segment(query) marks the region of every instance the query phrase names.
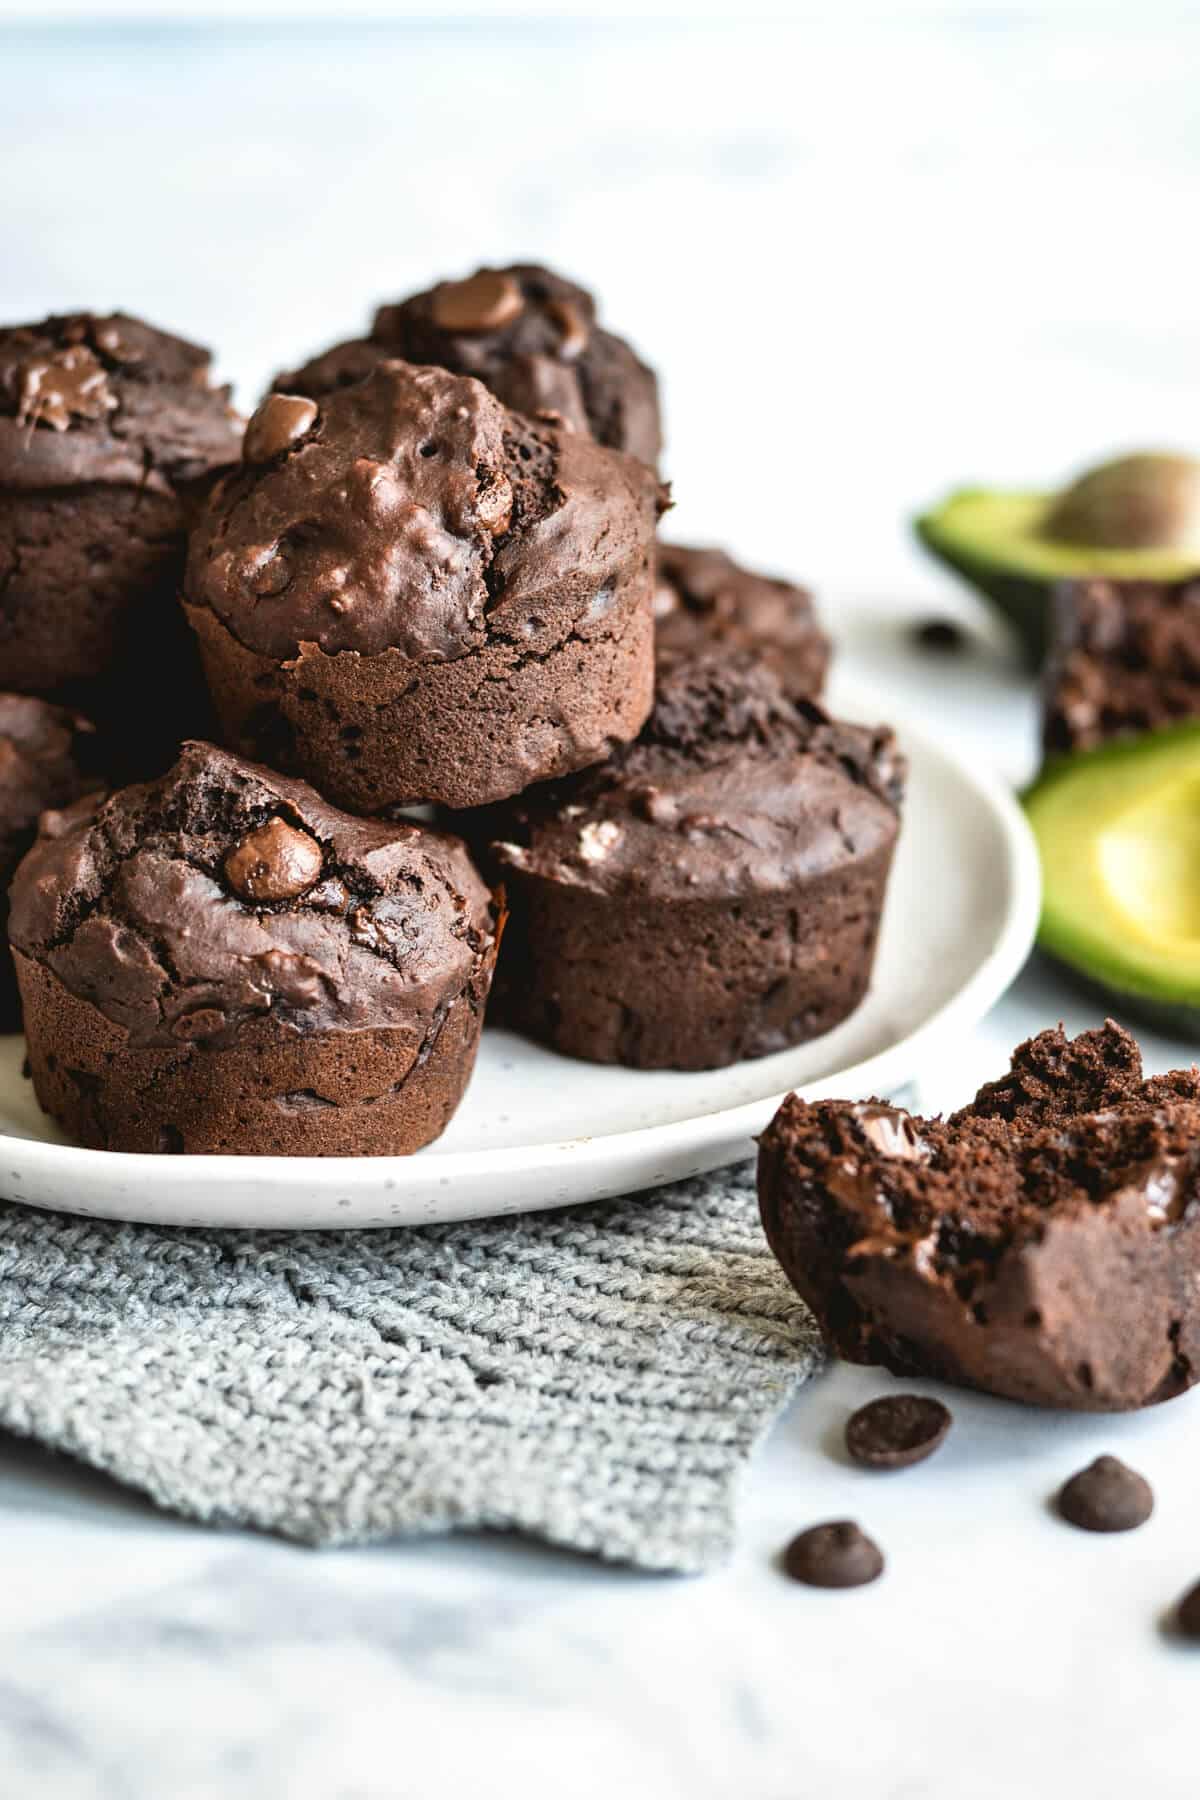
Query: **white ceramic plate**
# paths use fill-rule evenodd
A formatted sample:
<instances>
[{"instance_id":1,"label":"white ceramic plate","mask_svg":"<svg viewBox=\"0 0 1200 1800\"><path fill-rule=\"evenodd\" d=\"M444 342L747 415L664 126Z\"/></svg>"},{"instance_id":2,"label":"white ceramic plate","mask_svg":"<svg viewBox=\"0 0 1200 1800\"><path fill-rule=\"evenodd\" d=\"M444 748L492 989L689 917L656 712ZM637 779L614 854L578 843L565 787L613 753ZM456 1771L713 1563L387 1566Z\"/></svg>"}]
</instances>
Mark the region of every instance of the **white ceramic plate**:
<instances>
[{"instance_id":1,"label":"white ceramic plate","mask_svg":"<svg viewBox=\"0 0 1200 1800\"><path fill-rule=\"evenodd\" d=\"M626 1071L566 1059L501 1031L485 1032L476 1073L459 1113L442 1139L415 1157L350 1159L135 1156L74 1148L45 1120L21 1071L23 1042L0 1038L0 1194L36 1206L120 1219L243 1227L362 1227L434 1222L548 1207L629 1192L706 1170L745 1154L787 1090L798 1088L808 1097L858 1097L893 1092L916 1074L936 1038L972 1027L1007 987L1030 952L1041 896L1036 852L1019 806L994 778L963 767L913 727L899 728L910 762L910 785L871 992L853 1017L817 1042L729 1069L695 1074ZM831 700L838 714L870 721L888 715L888 707L835 685Z\"/></svg>"}]
</instances>

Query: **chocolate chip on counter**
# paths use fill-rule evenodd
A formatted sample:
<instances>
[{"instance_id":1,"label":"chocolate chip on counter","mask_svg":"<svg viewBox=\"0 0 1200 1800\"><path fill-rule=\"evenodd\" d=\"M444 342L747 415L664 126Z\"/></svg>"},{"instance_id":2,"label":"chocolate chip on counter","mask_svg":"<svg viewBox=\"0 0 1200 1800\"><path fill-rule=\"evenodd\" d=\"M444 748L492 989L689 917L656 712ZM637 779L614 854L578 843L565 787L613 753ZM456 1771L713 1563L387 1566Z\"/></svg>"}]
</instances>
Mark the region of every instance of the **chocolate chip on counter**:
<instances>
[{"instance_id":1,"label":"chocolate chip on counter","mask_svg":"<svg viewBox=\"0 0 1200 1800\"><path fill-rule=\"evenodd\" d=\"M943 1442L952 1424L952 1415L944 1405L935 1399L914 1395L904 1394L882 1397L863 1406L853 1413L847 1423L845 1437L847 1452L856 1463L872 1469L899 1469L914 1465L933 1454Z\"/></svg>"},{"instance_id":2,"label":"chocolate chip on counter","mask_svg":"<svg viewBox=\"0 0 1200 1800\"><path fill-rule=\"evenodd\" d=\"M966 634L958 624L949 619L931 618L915 626L913 634L919 647L940 654L956 653L964 647L967 641Z\"/></svg>"},{"instance_id":3,"label":"chocolate chip on counter","mask_svg":"<svg viewBox=\"0 0 1200 1800\"><path fill-rule=\"evenodd\" d=\"M590 334L589 322L569 300L557 298L547 302L546 311L561 332L558 354L563 360L574 360L586 349Z\"/></svg>"},{"instance_id":4,"label":"chocolate chip on counter","mask_svg":"<svg viewBox=\"0 0 1200 1800\"><path fill-rule=\"evenodd\" d=\"M1174 1622L1177 1633L1187 1639L1200 1642L1200 1582L1196 1582L1181 1598L1175 1611Z\"/></svg>"},{"instance_id":5,"label":"chocolate chip on counter","mask_svg":"<svg viewBox=\"0 0 1200 1800\"><path fill-rule=\"evenodd\" d=\"M269 902L295 898L307 891L320 877L323 865L323 854L320 844L308 834L286 823L282 818L274 817L263 826L252 832L226 856L224 868L229 886L241 897L248 900Z\"/></svg>"},{"instance_id":6,"label":"chocolate chip on counter","mask_svg":"<svg viewBox=\"0 0 1200 1800\"><path fill-rule=\"evenodd\" d=\"M483 270L461 281L443 283L434 290L431 303L432 320L439 329L453 332L478 333L498 330L514 321L524 309L524 300L520 287L512 275L504 272Z\"/></svg>"},{"instance_id":7,"label":"chocolate chip on counter","mask_svg":"<svg viewBox=\"0 0 1200 1800\"><path fill-rule=\"evenodd\" d=\"M271 394L262 402L248 423L243 444L243 461L252 465L265 463L288 449L306 435L318 417L318 407L314 401L305 397L282 394Z\"/></svg>"},{"instance_id":8,"label":"chocolate chip on counter","mask_svg":"<svg viewBox=\"0 0 1200 1800\"><path fill-rule=\"evenodd\" d=\"M789 1577L807 1585L825 1588L846 1588L864 1585L876 1579L883 1572L884 1558L876 1544L852 1521L834 1521L810 1528L793 1539L784 1553L783 1567Z\"/></svg>"},{"instance_id":9,"label":"chocolate chip on counter","mask_svg":"<svg viewBox=\"0 0 1200 1800\"><path fill-rule=\"evenodd\" d=\"M1148 1520L1153 1510L1153 1492L1145 1479L1114 1457L1103 1455L1068 1480L1058 1495L1058 1510L1063 1518L1079 1528L1095 1532L1118 1532L1136 1528Z\"/></svg>"}]
</instances>

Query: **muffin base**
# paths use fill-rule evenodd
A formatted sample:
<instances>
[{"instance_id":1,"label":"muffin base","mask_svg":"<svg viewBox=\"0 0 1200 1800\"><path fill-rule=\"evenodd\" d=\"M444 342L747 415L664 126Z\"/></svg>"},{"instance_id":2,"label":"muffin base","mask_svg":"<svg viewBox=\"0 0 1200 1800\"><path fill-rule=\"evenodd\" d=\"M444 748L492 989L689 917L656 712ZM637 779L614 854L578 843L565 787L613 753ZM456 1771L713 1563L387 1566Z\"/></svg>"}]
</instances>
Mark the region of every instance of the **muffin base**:
<instances>
[{"instance_id":1,"label":"muffin base","mask_svg":"<svg viewBox=\"0 0 1200 1800\"><path fill-rule=\"evenodd\" d=\"M616 744L633 740L647 718L653 701L653 625L648 577L640 576L619 592L602 619L543 647L494 640L476 652L451 661L416 662L391 649L373 657L349 651L329 656L311 643L283 664L245 647L209 609L183 604L195 632L225 743L240 753L306 779L337 804L360 813L376 813L397 805L432 803L456 810L497 801L604 759Z\"/></svg>"},{"instance_id":2,"label":"muffin base","mask_svg":"<svg viewBox=\"0 0 1200 1800\"><path fill-rule=\"evenodd\" d=\"M571 1057L631 1067L700 1070L767 1055L823 1035L855 1011L869 985L892 850L888 845L850 870L841 870L798 893L734 901L663 903L606 896L505 871L512 912L505 941L498 999L503 1022Z\"/></svg>"},{"instance_id":3,"label":"muffin base","mask_svg":"<svg viewBox=\"0 0 1200 1800\"><path fill-rule=\"evenodd\" d=\"M475 1062L490 967L458 995L416 1053L407 1035L383 1029L305 1037L266 1021L251 1024L231 1049L132 1047L124 1030L66 988L47 967L15 951L34 1088L41 1105L73 1140L88 1147L127 1152L299 1156L370 1156L410 1154L442 1134L459 1105Z\"/></svg>"}]
</instances>

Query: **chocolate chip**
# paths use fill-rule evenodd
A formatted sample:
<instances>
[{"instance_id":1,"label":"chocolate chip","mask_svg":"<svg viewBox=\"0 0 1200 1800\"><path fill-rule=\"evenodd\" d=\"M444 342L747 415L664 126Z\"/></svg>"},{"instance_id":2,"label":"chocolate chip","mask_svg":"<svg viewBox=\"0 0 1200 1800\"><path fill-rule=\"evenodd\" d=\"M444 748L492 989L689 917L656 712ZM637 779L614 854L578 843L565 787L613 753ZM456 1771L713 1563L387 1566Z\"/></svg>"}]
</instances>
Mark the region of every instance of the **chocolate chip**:
<instances>
[{"instance_id":1,"label":"chocolate chip","mask_svg":"<svg viewBox=\"0 0 1200 1800\"><path fill-rule=\"evenodd\" d=\"M845 1440L848 1453L857 1464L874 1469L898 1469L913 1465L932 1455L945 1439L952 1422L952 1415L944 1405L935 1399L909 1394L884 1396L859 1408L847 1422Z\"/></svg>"},{"instance_id":2,"label":"chocolate chip","mask_svg":"<svg viewBox=\"0 0 1200 1800\"><path fill-rule=\"evenodd\" d=\"M852 1521L835 1521L810 1528L794 1538L785 1551L783 1562L785 1572L794 1580L813 1586L827 1588L843 1588L864 1585L878 1578L884 1567L884 1559L878 1547Z\"/></svg>"},{"instance_id":3,"label":"chocolate chip","mask_svg":"<svg viewBox=\"0 0 1200 1800\"><path fill-rule=\"evenodd\" d=\"M854 1107L853 1116L868 1143L879 1154L907 1161L922 1162L928 1160L931 1154L928 1146L920 1136L911 1117L901 1109L878 1102L864 1102Z\"/></svg>"},{"instance_id":4,"label":"chocolate chip","mask_svg":"<svg viewBox=\"0 0 1200 1800\"><path fill-rule=\"evenodd\" d=\"M250 591L260 598L271 598L287 590L293 578L291 561L284 551L277 545L257 554L248 572L247 581Z\"/></svg>"},{"instance_id":5,"label":"chocolate chip","mask_svg":"<svg viewBox=\"0 0 1200 1800\"><path fill-rule=\"evenodd\" d=\"M19 397L16 421L19 426L45 424L60 432L68 429L73 417L94 421L102 418L118 404L108 388L106 370L92 351L81 343L68 348L26 359L18 369Z\"/></svg>"},{"instance_id":6,"label":"chocolate chip","mask_svg":"<svg viewBox=\"0 0 1200 1800\"><path fill-rule=\"evenodd\" d=\"M248 423L243 444L243 460L251 466L268 462L300 441L312 427L318 416L318 407L314 401L305 397L282 394L271 394L262 402Z\"/></svg>"},{"instance_id":7,"label":"chocolate chip","mask_svg":"<svg viewBox=\"0 0 1200 1800\"><path fill-rule=\"evenodd\" d=\"M914 636L920 648L940 654L949 654L959 652L966 644L966 635L960 626L948 619L933 618L923 622L914 628Z\"/></svg>"},{"instance_id":8,"label":"chocolate chip","mask_svg":"<svg viewBox=\"0 0 1200 1800\"><path fill-rule=\"evenodd\" d=\"M524 299L517 281L509 274L497 271L483 270L461 281L441 283L433 292L430 308L434 324L440 329L451 332L478 333L498 330L513 322L524 309Z\"/></svg>"},{"instance_id":9,"label":"chocolate chip","mask_svg":"<svg viewBox=\"0 0 1200 1800\"><path fill-rule=\"evenodd\" d=\"M1175 1624L1178 1634L1190 1640L1200 1641L1200 1581L1187 1591L1178 1604L1175 1615Z\"/></svg>"},{"instance_id":10,"label":"chocolate chip","mask_svg":"<svg viewBox=\"0 0 1200 1800\"><path fill-rule=\"evenodd\" d=\"M1147 1521L1153 1510L1153 1494L1148 1482L1118 1459L1105 1454L1067 1481L1058 1496L1058 1510L1063 1518L1079 1528L1095 1532L1116 1532L1134 1529Z\"/></svg>"},{"instance_id":11,"label":"chocolate chip","mask_svg":"<svg viewBox=\"0 0 1200 1800\"><path fill-rule=\"evenodd\" d=\"M249 835L227 855L224 866L226 878L231 888L243 899L269 902L295 898L307 891L320 877L323 865L323 853L318 841L276 816Z\"/></svg>"},{"instance_id":12,"label":"chocolate chip","mask_svg":"<svg viewBox=\"0 0 1200 1800\"><path fill-rule=\"evenodd\" d=\"M586 349L589 340L590 330L588 321L568 299L553 299L546 304L546 311L561 333L558 351L559 358L567 361L574 360Z\"/></svg>"}]
</instances>

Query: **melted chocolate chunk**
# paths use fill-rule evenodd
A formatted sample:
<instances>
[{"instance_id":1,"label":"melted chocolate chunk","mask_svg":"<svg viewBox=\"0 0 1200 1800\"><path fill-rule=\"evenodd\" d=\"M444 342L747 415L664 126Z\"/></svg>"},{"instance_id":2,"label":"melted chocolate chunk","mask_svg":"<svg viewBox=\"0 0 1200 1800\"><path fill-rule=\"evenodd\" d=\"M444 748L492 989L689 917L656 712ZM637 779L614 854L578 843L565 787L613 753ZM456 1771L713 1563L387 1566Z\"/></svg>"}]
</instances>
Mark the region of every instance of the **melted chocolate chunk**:
<instances>
[{"instance_id":1,"label":"melted chocolate chunk","mask_svg":"<svg viewBox=\"0 0 1200 1800\"><path fill-rule=\"evenodd\" d=\"M520 287L509 272L495 270L482 270L463 280L442 283L432 294L431 312L434 322L440 329L450 332L480 333L501 330L515 320L523 310L524 302Z\"/></svg>"},{"instance_id":2,"label":"melted chocolate chunk","mask_svg":"<svg viewBox=\"0 0 1200 1800\"><path fill-rule=\"evenodd\" d=\"M249 464L264 464L291 448L305 437L318 418L318 408L313 400L303 397L271 393L260 405L249 421L243 444L243 460Z\"/></svg>"},{"instance_id":3,"label":"melted chocolate chunk","mask_svg":"<svg viewBox=\"0 0 1200 1800\"><path fill-rule=\"evenodd\" d=\"M46 425L57 431L66 431L76 419L99 420L116 407L117 402L109 387L105 368L85 345L74 345L65 349L25 359L16 368L19 391L16 419L19 426Z\"/></svg>"},{"instance_id":4,"label":"melted chocolate chunk","mask_svg":"<svg viewBox=\"0 0 1200 1800\"><path fill-rule=\"evenodd\" d=\"M234 892L244 899L271 902L297 898L316 884L323 870L323 851L315 838L276 817L249 834L227 855L224 865L226 878Z\"/></svg>"},{"instance_id":5,"label":"melted chocolate chunk","mask_svg":"<svg viewBox=\"0 0 1200 1800\"><path fill-rule=\"evenodd\" d=\"M854 1108L853 1116L862 1134L881 1155L916 1162L926 1161L930 1154L929 1147L920 1136L912 1118L901 1109L878 1102L861 1103Z\"/></svg>"}]
</instances>

